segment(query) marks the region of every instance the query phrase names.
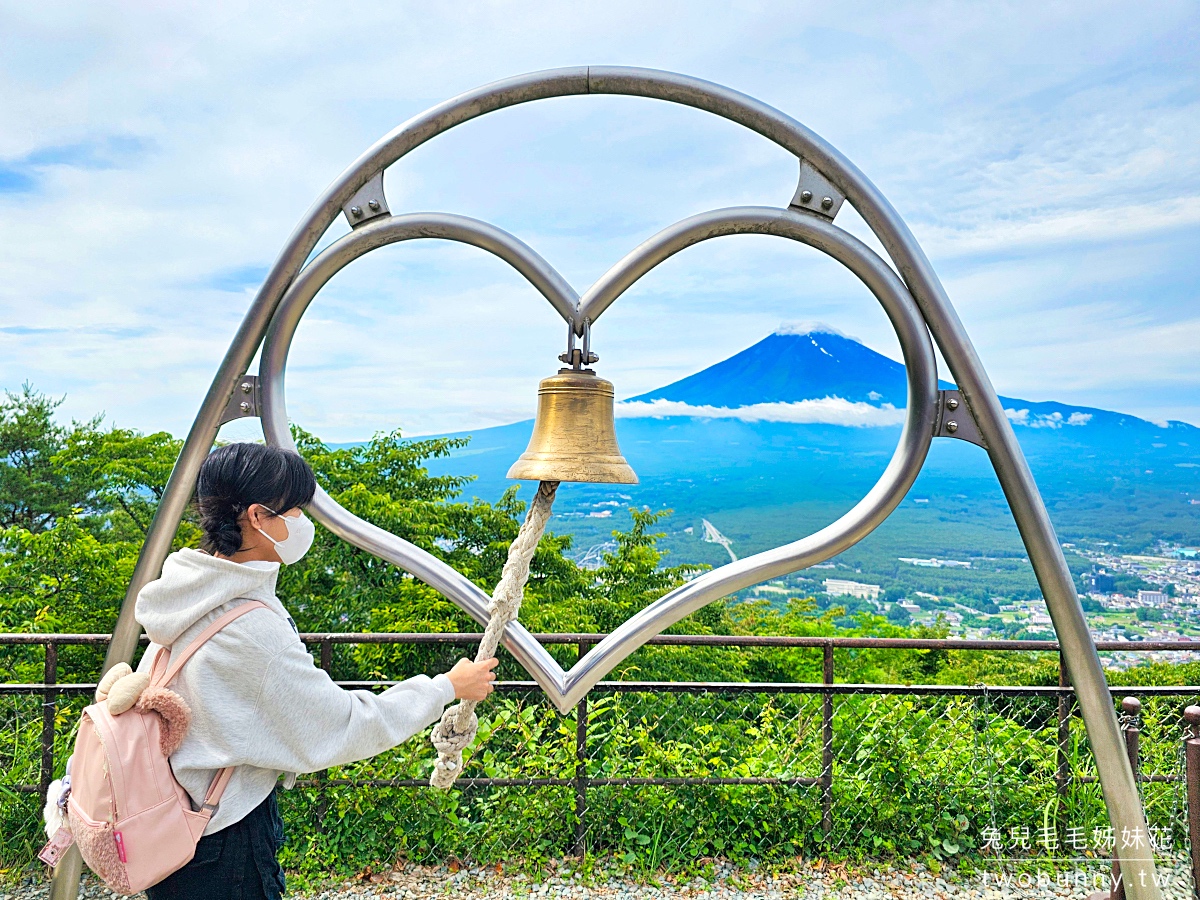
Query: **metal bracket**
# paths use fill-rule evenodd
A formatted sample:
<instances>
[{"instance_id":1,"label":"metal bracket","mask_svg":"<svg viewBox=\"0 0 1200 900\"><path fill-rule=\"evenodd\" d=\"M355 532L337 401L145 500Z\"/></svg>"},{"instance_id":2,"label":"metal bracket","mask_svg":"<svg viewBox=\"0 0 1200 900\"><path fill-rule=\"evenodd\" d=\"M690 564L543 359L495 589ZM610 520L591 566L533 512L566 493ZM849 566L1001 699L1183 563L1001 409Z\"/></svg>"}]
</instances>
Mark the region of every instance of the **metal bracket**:
<instances>
[{"instance_id":1,"label":"metal bracket","mask_svg":"<svg viewBox=\"0 0 1200 900\"><path fill-rule=\"evenodd\" d=\"M245 375L238 380L237 385L224 410L220 419L220 425L236 419L248 417L258 417L260 405L260 390L257 376Z\"/></svg>"},{"instance_id":2,"label":"metal bracket","mask_svg":"<svg viewBox=\"0 0 1200 900\"><path fill-rule=\"evenodd\" d=\"M383 188L383 172L381 168L343 207L343 211L352 229L372 219L390 214Z\"/></svg>"},{"instance_id":3,"label":"metal bracket","mask_svg":"<svg viewBox=\"0 0 1200 900\"><path fill-rule=\"evenodd\" d=\"M599 361L599 356L591 350L590 319L585 319L582 340L582 350L576 348L576 337L572 323L568 323L568 342L566 352L559 355L559 360L571 366L576 370L589 371L585 367Z\"/></svg>"},{"instance_id":4,"label":"metal bracket","mask_svg":"<svg viewBox=\"0 0 1200 900\"><path fill-rule=\"evenodd\" d=\"M805 159L800 159L800 170L797 190L789 205L791 209L813 213L831 221L835 218L846 197L818 169Z\"/></svg>"},{"instance_id":5,"label":"metal bracket","mask_svg":"<svg viewBox=\"0 0 1200 900\"><path fill-rule=\"evenodd\" d=\"M934 427L934 436L953 438L966 441L987 449L987 445L980 433L971 411L959 390L940 390L938 394L937 409Z\"/></svg>"}]
</instances>

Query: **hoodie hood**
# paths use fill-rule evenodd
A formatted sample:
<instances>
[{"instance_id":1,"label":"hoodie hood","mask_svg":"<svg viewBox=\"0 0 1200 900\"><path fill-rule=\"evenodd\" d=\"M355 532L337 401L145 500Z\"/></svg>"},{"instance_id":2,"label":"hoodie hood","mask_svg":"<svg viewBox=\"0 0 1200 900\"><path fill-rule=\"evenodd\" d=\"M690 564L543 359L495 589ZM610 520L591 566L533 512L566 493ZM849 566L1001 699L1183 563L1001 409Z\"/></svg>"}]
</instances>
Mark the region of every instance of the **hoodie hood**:
<instances>
[{"instance_id":1,"label":"hoodie hood","mask_svg":"<svg viewBox=\"0 0 1200 900\"><path fill-rule=\"evenodd\" d=\"M135 616L152 642L168 647L202 617L235 599L260 600L286 618L287 614L274 594L279 568L279 563L262 563L251 566L215 557L192 548L185 548L170 555L165 561L161 577L143 588L136 601Z\"/></svg>"}]
</instances>

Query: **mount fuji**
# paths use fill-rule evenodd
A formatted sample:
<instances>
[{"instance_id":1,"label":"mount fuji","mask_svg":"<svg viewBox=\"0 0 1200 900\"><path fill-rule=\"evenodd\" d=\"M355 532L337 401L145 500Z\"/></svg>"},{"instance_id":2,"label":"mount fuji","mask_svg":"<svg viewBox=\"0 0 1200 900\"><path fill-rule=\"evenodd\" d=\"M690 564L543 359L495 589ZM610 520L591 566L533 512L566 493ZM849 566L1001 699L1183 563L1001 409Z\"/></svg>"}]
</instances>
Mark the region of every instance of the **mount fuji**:
<instances>
[{"instance_id":1,"label":"mount fuji","mask_svg":"<svg viewBox=\"0 0 1200 900\"><path fill-rule=\"evenodd\" d=\"M639 485L563 485L556 508L556 530L576 532L580 544L603 539L616 523L612 513L630 505L673 508L676 514L664 523L669 543L701 534L703 518L736 510L743 529L737 539L743 553L774 545L800 521L824 522L855 503L880 476L897 442L907 396L904 365L828 327L785 327L735 355L666 386L616 403L617 433L622 451L640 477ZM1103 529L1200 541L1200 429L1184 422L1153 423L1128 414L1055 402L1000 398L1064 539ZM985 515L1011 531L1011 521L985 451L960 441L935 439L923 472L897 513L918 504L924 510L940 509L945 522ZM507 486L505 471L527 446L533 420L469 432L470 446L446 459L430 461L431 472L476 475L467 493L494 501Z\"/></svg>"},{"instance_id":2,"label":"mount fuji","mask_svg":"<svg viewBox=\"0 0 1200 900\"><path fill-rule=\"evenodd\" d=\"M785 403L836 397L847 401L905 406L905 370L903 365L826 326L812 326L811 331L785 327L736 355L667 386L633 398L633 402L663 400L698 405L720 406L734 408L766 403Z\"/></svg>"}]
</instances>

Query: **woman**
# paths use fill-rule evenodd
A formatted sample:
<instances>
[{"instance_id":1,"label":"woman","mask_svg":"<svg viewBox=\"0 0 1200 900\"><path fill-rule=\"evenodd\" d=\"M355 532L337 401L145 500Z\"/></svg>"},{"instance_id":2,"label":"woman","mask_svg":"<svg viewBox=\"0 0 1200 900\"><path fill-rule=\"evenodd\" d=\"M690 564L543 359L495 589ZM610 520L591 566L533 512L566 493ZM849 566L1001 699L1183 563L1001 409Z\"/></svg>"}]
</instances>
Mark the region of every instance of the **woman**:
<instances>
[{"instance_id":1,"label":"woman","mask_svg":"<svg viewBox=\"0 0 1200 900\"><path fill-rule=\"evenodd\" d=\"M341 690L314 662L274 590L280 564L296 563L312 545L314 527L301 511L315 495L315 476L298 454L259 444L237 443L216 449L205 461L198 476L197 501L203 532L202 549L180 549L165 560L162 577L140 591L135 614L152 642L138 669L147 672L160 645L181 650L224 612L253 599L268 606L243 615L210 639L181 670L170 686L191 706L192 723L180 749L169 758L175 776L198 809L218 769L237 766L191 862L148 891L149 900L280 898L285 878L275 856L284 838L274 790L281 775L289 788L297 775L372 756L401 743L434 723L454 698L484 699L493 689L495 659L478 665L463 658L448 674L415 676L380 693Z\"/></svg>"}]
</instances>

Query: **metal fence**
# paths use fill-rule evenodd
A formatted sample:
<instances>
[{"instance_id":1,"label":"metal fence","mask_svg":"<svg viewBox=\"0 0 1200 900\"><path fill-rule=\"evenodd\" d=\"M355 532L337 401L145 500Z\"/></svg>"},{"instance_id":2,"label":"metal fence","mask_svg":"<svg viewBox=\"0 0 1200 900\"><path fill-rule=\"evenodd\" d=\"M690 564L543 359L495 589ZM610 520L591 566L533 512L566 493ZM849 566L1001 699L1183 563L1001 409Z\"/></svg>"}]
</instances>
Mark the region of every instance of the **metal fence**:
<instances>
[{"instance_id":1,"label":"metal fence","mask_svg":"<svg viewBox=\"0 0 1200 900\"><path fill-rule=\"evenodd\" d=\"M865 650L1059 652L1057 642L667 635L649 643L685 654L743 653L755 648L820 655L821 682L602 681L570 714L557 713L533 682L505 681L482 711L480 740L455 793L428 789L433 754L426 740L415 739L373 759L305 777L283 800L291 823L334 844L366 829L391 833L388 844L414 862L458 858L490 863L518 857L612 853L655 866L667 860L710 856L763 857L813 852L886 853L985 851L995 856L1071 855L1103 863L1113 843L1085 734L1060 660L1058 685L1014 686L838 683L837 655ZM44 650L41 683L0 684L0 798L5 832L35 835L41 795L65 762L80 708L89 703L95 684L58 682L60 654L69 648L106 646L108 635L0 635L0 649ZM1136 721L1124 712L1123 724L1138 731L1141 763L1139 782L1157 848L1173 856L1187 848L1187 822L1183 770L1183 708L1200 698L1200 687L1112 687L1114 698L1134 696L1142 703ZM478 642L473 634L332 634L302 634L323 668L337 675L337 648L445 652ZM573 646L581 656L604 635L543 634L538 639L550 647ZM1101 651L1190 650L1185 643L1099 644ZM380 688L393 682L339 680L346 688Z\"/></svg>"}]
</instances>

